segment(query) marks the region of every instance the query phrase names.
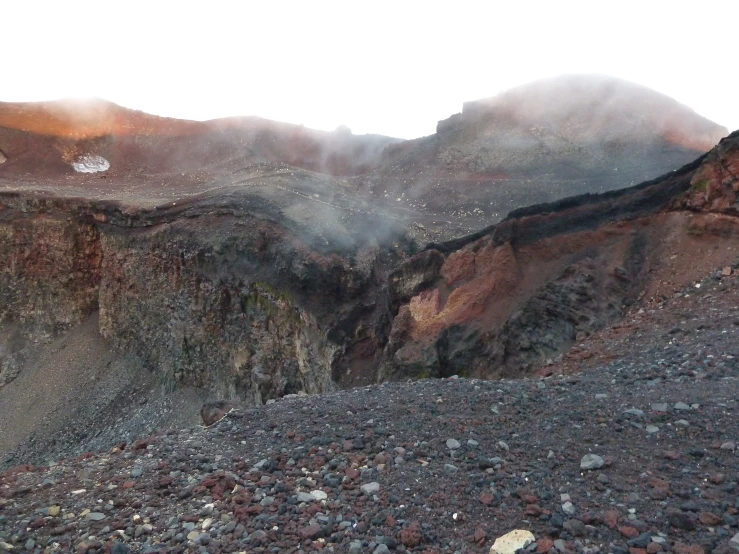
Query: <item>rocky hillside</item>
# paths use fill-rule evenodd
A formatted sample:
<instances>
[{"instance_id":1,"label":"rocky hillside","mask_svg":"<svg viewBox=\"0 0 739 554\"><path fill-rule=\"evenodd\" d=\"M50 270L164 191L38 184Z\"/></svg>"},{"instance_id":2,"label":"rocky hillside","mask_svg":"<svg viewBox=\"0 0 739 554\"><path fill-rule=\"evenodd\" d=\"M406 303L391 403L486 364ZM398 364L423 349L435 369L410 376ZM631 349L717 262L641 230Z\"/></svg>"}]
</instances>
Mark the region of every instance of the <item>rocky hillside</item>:
<instances>
[{"instance_id":1,"label":"rocky hillside","mask_svg":"<svg viewBox=\"0 0 739 554\"><path fill-rule=\"evenodd\" d=\"M0 423L0 454L10 460L46 460L91 448L107 448L115 438L133 439L158 421L181 425L196 414L190 404L211 398L232 399L251 407L296 393L321 393L388 380L453 375L488 378L532 375L586 337L622 319L631 307L699 280L711 270L731 265L739 245L739 229L735 215L737 135L723 140L712 152L665 176L628 189L578 197L516 211L500 223L455 240L428 244L418 225L407 225L414 213L355 192L347 178L265 159L282 150L297 152L288 141L266 150L250 142L240 150L178 162L192 151L182 148L200 131L155 117L140 135L117 131L144 116L105 106L115 117L79 124L57 115L43 135L13 128L0 131L0 148L8 159L0 167L0 403L10 415ZM217 142L207 142L206 152L220 152ZM69 145L83 157L65 158ZM136 395L125 395L126 386L135 386ZM232 122L243 138L242 123Z\"/></svg>"},{"instance_id":2,"label":"rocky hillside","mask_svg":"<svg viewBox=\"0 0 739 554\"><path fill-rule=\"evenodd\" d=\"M593 75L572 75L530 83L488 99L465 103L462 112L438 123L435 135L389 146L381 168L356 180L361 188L381 197L397 199L434 219L447 221L460 235L497 221L516 208L584 193L601 192L632 186L682 166L713 147L728 131L668 97L642 86L609 77Z\"/></svg>"}]
</instances>

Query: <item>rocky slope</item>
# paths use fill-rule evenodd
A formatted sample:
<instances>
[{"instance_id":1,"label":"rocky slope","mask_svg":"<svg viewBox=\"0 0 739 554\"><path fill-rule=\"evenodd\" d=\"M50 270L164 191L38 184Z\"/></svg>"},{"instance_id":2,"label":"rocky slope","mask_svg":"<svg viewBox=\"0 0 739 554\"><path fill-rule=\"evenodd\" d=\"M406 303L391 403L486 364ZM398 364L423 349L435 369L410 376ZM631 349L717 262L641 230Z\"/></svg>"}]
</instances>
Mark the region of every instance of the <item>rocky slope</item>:
<instances>
[{"instance_id":1,"label":"rocky slope","mask_svg":"<svg viewBox=\"0 0 739 554\"><path fill-rule=\"evenodd\" d=\"M531 530L537 540L527 551L543 553L684 554L730 554L739 548L737 487L738 379L737 323L738 287L735 265L725 277L720 269L687 288L630 312L619 327L599 333L579 344L579 355L549 368L554 376L537 379L486 381L457 378L386 384L321 395L289 397L259 408L234 410L213 427L162 431L138 441L42 467L22 465L0 474L0 549L13 552L316 552L488 552L495 538L515 528ZM576 376L558 375L562 370L578 372Z\"/></svg>"},{"instance_id":2,"label":"rocky slope","mask_svg":"<svg viewBox=\"0 0 739 554\"><path fill-rule=\"evenodd\" d=\"M636 84L605 76L591 75L569 75L531 83L511 90L492 98L465 103L462 112L438 123L436 135L389 146L382 167L355 180L361 188L411 206L433 219L445 221L460 236L505 217L508 212L520 207L590 192L601 192L632 186L682 166L711 148L728 133L726 129L704 118L668 97Z\"/></svg>"}]
</instances>

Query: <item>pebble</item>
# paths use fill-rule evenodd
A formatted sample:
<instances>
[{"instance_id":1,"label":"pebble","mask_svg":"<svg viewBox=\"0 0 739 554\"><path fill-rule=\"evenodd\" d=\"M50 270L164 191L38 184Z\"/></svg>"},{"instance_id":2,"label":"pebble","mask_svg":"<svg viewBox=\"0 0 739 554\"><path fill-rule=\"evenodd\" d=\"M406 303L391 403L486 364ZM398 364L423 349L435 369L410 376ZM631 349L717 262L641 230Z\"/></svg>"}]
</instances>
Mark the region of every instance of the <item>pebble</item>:
<instances>
[{"instance_id":1,"label":"pebble","mask_svg":"<svg viewBox=\"0 0 739 554\"><path fill-rule=\"evenodd\" d=\"M646 428L646 432L650 434L653 434L659 432L660 428L654 425L647 425Z\"/></svg>"},{"instance_id":2,"label":"pebble","mask_svg":"<svg viewBox=\"0 0 739 554\"><path fill-rule=\"evenodd\" d=\"M735 443L731 441L728 441L721 444L720 449L723 450L728 450L733 451L737 448Z\"/></svg>"},{"instance_id":3,"label":"pebble","mask_svg":"<svg viewBox=\"0 0 739 554\"><path fill-rule=\"evenodd\" d=\"M450 449L455 450L453 449L458 449L461 447L461 443L455 439L449 438L451 439L447 439L446 444L446 446Z\"/></svg>"},{"instance_id":4,"label":"pebble","mask_svg":"<svg viewBox=\"0 0 739 554\"><path fill-rule=\"evenodd\" d=\"M686 411L691 409L692 408L688 405L682 402L677 402L679 403L674 404L673 409L679 411Z\"/></svg>"},{"instance_id":5,"label":"pebble","mask_svg":"<svg viewBox=\"0 0 739 554\"><path fill-rule=\"evenodd\" d=\"M313 502L317 499L316 498L313 494L306 492L302 492L302 491L297 494L297 501L300 503L309 502ZM362 488L363 492L364 490L364 485Z\"/></svg>"},{"instance_id":6,"label":"pebble","mask_svg":"<svg viewBox=\"0 0 739 554\"><path fill-rule=\"evenodd\" d=\"M376 494L380 489L379 483L375 482L371 482L365 484L360 487L360 489L365 495L369 495Z\"/></svg>"},{"instance_id":7,"label":"pebble","mask_svg":"<svg viewBox=\"0 0 739 554\"><path fill-rule=\"evenodd\" d=\"M573 504L569 501L566 502L562 504L562 509L566 514L570 515L574 515L576 512L576 510Z\"/></svg>"},{"instance_id":8,"label":"pebble","mask_svg":"<svg viewBox=\"0 0 739 554\"><path fill-rule=\"evenodd\" d=\"M310 493L313 497L315 500L319 501L327 499L328 495L323 491L319 489L318 490L314 490Z\"/></svg>"},{"instance_id":9,"label":"pebble","mask_svg":"<svg viewBox=\"0 0 739 554\"><path fill-rule=\"evenodd\" d=\"M682 419L675 421L674 425L682 427L687 427L690 425L688 421L683 419Z\"/></svg>"},{"instance_id":10,"label":"pebble","mask_svg":"<svg viewBox=\"0 0 739 554\"><path fill-rule=\"evenodd\" d=\"M651 410L654 412L663 412L661 413L667 412L668 408L668 404L666 403L653 403L651 406Z\"/></svg>"},{"instance_id":11,"label":"pebble","mask_svg":"<svg viewBox=\"0 0 739 554\"><path fill-rule=\"evenodd\" d=\"M596 454L587 454L581 459L580 466L581 470L592 470L602 468L604 464L604 459L600 456Z\"/></svg>"},{"instance_id":12,"label":"pebble","mask_svg":"<svg viewBox=\"0 0 739 554\"><path fill-rule=\"evenodd\" d=\"M86 520L96 521L100 521L105 520L107 516L105 514L98 512L91 512L85 515Z\"/></svg>"}]
</instances>

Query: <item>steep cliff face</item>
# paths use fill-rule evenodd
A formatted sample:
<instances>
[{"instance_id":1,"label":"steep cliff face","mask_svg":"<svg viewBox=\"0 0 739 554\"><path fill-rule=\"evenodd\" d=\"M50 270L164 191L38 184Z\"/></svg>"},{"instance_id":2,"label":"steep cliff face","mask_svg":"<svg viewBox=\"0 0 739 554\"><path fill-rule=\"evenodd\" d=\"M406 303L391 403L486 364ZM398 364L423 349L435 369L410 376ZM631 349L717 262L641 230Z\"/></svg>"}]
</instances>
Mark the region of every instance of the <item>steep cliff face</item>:
<instances>
[{"instance_id":1,"label":"steep cliff face","mask_svg":"<svg viewBox=\"0 0 739 554\"><path fill-rule=\"evenodd\" d=\"M381 351L391 320L390 308L383 295L387 272L410 243L378 215L354 214L351 231L342 230L337 206L320 205L321 226L309 230L303 226L313 212L308 207L293 218L254 194L235 193L229 196L206 197L181 207L171 206L151 211L125 211L116 203L7 194L0 210L1 261L0 280L2 339L0 347L4 383L14 378L32 341L50 338L99 311L99 332L123 353L135 353L168 389L188 384L208 390L218 397L239 399L256 404L286 394L300 392L318 393L334 389L340 377L363 359L353 343L361 341L363 350ZM239 209L239 202L253 206L250 210Z\"/></svg>"},{"instance_id":2,"label":"steep cliff face","mask_svg":"<svg viewBox=\"0 0 739 554\"><path fill-rule=\"evenodd\" d=\"M8 210L0 202L0 330L0 386L12 380L35 342L80 323L97 308L101 255L98 231L93 225L71 221L62 214L34 213L20 213Z\"/></svg>"},{"instance_id":3,"label":"steep cliff face","mask_svg":"<svg viewBox=\"0 0 739 554\"><path fill-rule=\"evenodd\" d=\"M332 390L336 385L331 378L362 318L352 318L353 311L373 297L375 272L380 269L376 246L359 251L351 259L312 250L294 236L268 222L257 219L209 215L195 220L178 220L162 226L138 230L107 228L102 233L103 264L100 297L100 330L122 349L139 352L148 366L173 386L184 383L213 389L221 398L239 398L254 403L300 391L315 393ZM372 333L382 334L382 329L372 329Z\"/></svg>"}]
</instances>

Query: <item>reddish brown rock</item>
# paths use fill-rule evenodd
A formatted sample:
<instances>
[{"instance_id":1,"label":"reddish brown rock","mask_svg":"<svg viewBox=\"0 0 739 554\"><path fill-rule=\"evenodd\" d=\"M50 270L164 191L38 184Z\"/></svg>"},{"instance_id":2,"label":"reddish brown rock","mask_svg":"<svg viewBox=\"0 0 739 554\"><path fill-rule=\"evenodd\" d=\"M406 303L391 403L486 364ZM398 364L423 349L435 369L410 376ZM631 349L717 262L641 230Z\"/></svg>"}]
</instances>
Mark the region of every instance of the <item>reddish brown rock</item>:
<instances>
[{"instance_id":1,"label":"reddish brown rock","mask_svg":"<svg viewBox=\"0 0 739 554\"><path fill-rule=\"evenodd\" d=\"M537 543L536 552L539 554L545 554L549 552L554 546L553 540L549 537L545 537L538 540Z\"/></svg>"},{"instance_id":2,"label":"reddish brown rock","mask_svg":"<svg viewBox=\"0 0 739 554\"><path fill-rule=\"evenodd\" d=\"M688 545L680 542L676 542L673 546L673 551L676 554L706 554L702 546L696 545Z\"/></svg>"},{"instance_id":3,"label":"reddish brown rock","mask_svg":"<svg viewBox=\"0 0 739 554\"><path fill-rule=\"evenodd\" d=\"M714 513L704 511L699 514L698 519L703 525L710 526L717 526L722 524L722 518L718 515Z\"/></svg>"},{"instance_id":4,"label":"reddish brown rock","mask_svg":"<svg viewBox=\"0 0 739 554\"><path fill-rule=\"evenodd\" d=\"M400 543L409 548L415 548L421 543L422 539L422 535L419 528L415 524L402 530L399 534L398 539Z\"/></svg>"},{"instance_id":5,"label":"reddish brown rock","mask_svg":"<svg viewBox=\"0 0 739 554\"><path fill-rule=\"evenodd\" d=\"M633 527L629 526L622 526L618 527L618 531L624 536L628 538L635 538L639 535L639 531Z\"/></svg>"},{"instance_id":6,"label":"reddish brown rock","mask_svg":"<svg viewBox=\"0 0 739 554\"><path fill-rule=\"evenodd\" d=\"M612 529L615 529L618 523L620 516L619 512L613 510L609 510L604 513L604 520L607 526Z\"/></svg>"},{"instance_id":7,"label":"reddish brown rock","mask_svg":"<svg viewBox=\"0 0 739 554\"><path fill-rule=\"evenodd\" d=\"M487 506L491 506L494 502L494 498L493 494L486 492L480 495L479 499L481 503Z\"/></svg>"}]
</instances>

